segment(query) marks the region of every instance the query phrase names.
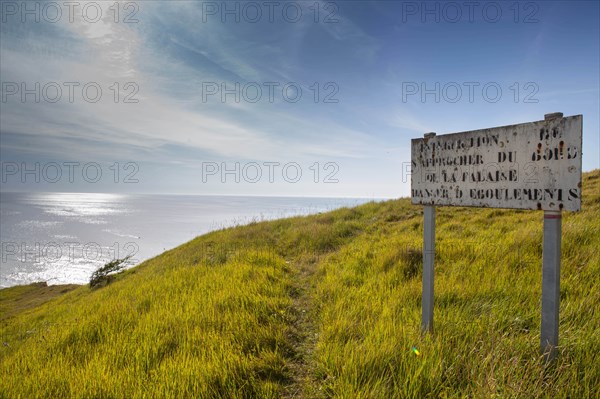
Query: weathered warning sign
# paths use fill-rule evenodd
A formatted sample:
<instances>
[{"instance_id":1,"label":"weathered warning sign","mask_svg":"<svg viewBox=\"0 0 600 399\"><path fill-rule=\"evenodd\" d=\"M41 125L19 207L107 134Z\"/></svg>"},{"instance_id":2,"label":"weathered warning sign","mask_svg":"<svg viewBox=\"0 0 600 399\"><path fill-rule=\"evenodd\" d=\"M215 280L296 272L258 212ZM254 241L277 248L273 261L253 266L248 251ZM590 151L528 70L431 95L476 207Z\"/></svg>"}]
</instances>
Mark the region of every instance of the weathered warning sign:
<instances>
[{"instance_id":1,"label":"weathered warning sign","mask_svg":"<svg viewBox=\"0 0 600 399\"><path fill-rule=\"evenodd\" d=\"M481 207L579 211L581 206L582 134L582 115L567 117L437 136L412 140L412 164L411 191L413 204L466 206Z\"/></svg>"}]
</instances>

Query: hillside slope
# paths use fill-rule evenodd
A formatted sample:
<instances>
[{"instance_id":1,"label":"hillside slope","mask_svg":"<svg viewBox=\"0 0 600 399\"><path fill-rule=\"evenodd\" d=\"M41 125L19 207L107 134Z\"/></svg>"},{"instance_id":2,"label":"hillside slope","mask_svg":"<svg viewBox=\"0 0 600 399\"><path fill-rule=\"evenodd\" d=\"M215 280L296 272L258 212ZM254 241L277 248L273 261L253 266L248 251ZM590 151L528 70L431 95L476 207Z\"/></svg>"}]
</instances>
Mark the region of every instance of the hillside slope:
<instances>
[{"instance_id":1,"label":"hillside slope","mask_svg":"<svg viewBox=\"0 0 600 399\"><path fill-rule=\"evenodd\" d=\"M542 236L542 212L438 207L435 297L435 335L420 336L422 208L405 199L369 204L318 215L264 222L217 231L197 238L121 274L109 286L91 291L86 285L51 300L0 319L0 398L137 398L180 397L222 398L285 397L311 398L542 397L593 397L600 389L600 245L600 170L584 174L582 212L563 214L560 353L557 363L547 367L540 361L539 348ZM0 301L15 297L6 290Z\"/></svg>"}]
</instances>

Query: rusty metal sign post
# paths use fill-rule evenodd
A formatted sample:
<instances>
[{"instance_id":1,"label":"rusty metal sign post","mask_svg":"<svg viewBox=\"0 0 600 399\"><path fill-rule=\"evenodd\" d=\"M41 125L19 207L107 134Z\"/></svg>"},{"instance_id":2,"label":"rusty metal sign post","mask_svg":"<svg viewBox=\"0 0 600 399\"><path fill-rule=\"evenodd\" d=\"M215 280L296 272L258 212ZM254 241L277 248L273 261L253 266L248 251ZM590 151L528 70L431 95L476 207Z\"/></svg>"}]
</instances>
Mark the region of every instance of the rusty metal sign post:
<instances>
[{"instance_id":1,"label":"rusty metal sign post","mask_svg":"<svg viewBox=\"0 0 600 399\"><path fill-rule=\"evenodd\" d=\"M581 185L582 115L563 117L562 113L545 114L545 120L533 122L438 136L434 133L428 133L421 139L413 139L411 143L411 191L412 203L424 205L423 285L422 300L422 332L433 332L435 235L435 206L462 206L540 210L544 210L544 223L542 273L542 300L540 350L547 360L553 360L557 355L559 324L561 234L562 210L579 211L581 207Z\"/></svg>"}]
</instances>

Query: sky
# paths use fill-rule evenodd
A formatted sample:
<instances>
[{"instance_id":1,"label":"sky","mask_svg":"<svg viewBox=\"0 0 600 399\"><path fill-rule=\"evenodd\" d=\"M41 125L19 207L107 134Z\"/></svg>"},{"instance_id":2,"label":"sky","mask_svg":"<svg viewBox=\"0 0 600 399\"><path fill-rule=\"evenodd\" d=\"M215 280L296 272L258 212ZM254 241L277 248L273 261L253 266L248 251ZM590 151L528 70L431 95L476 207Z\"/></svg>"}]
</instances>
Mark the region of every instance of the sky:
<instances>
[{"instance_id":1,"label":"sky","mask_svg":"<svg viewBox=\"0 0 600 399\"><path fill-rule=\"evenodd\" d=\"M441 134L540 120L548 113L583 114L583 171L600 168L600 28L600 9L598 1L498 1L494 2L328 1L122 1L88 2L1 1L0 72L1 87L0 134L3 191L49 191L392 198L410 195L410 140L431 131Z\"/></svg>"}]
</instances>

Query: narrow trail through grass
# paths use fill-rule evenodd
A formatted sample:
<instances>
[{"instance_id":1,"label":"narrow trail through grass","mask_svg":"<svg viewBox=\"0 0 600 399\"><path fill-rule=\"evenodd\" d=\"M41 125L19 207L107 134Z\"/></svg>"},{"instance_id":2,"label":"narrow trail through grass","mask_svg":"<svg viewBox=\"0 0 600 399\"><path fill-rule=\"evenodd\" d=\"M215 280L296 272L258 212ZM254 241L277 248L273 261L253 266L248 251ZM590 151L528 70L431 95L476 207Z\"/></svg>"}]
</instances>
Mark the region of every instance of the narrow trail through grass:
<instances>
[{"instance_id":1,"label":"narrow trail through grass","mask_svg":"<svg viewBox=\"0 0 600 399\"><path fill-rule=\"evenodd\" d=\"M316 341L317 329L314 322L313 297L314 283L313 281L315 266L301 261L293 266L295 273L295 283L292 291L293 301L293 321L290 333L290 340L294 345L296 351L288 366L291 383L285 387L284 398L289 399L315 397L314 393L309 392L316 386L312 382L311 368L312 358Z\"/></svg>"}]
</instances>

